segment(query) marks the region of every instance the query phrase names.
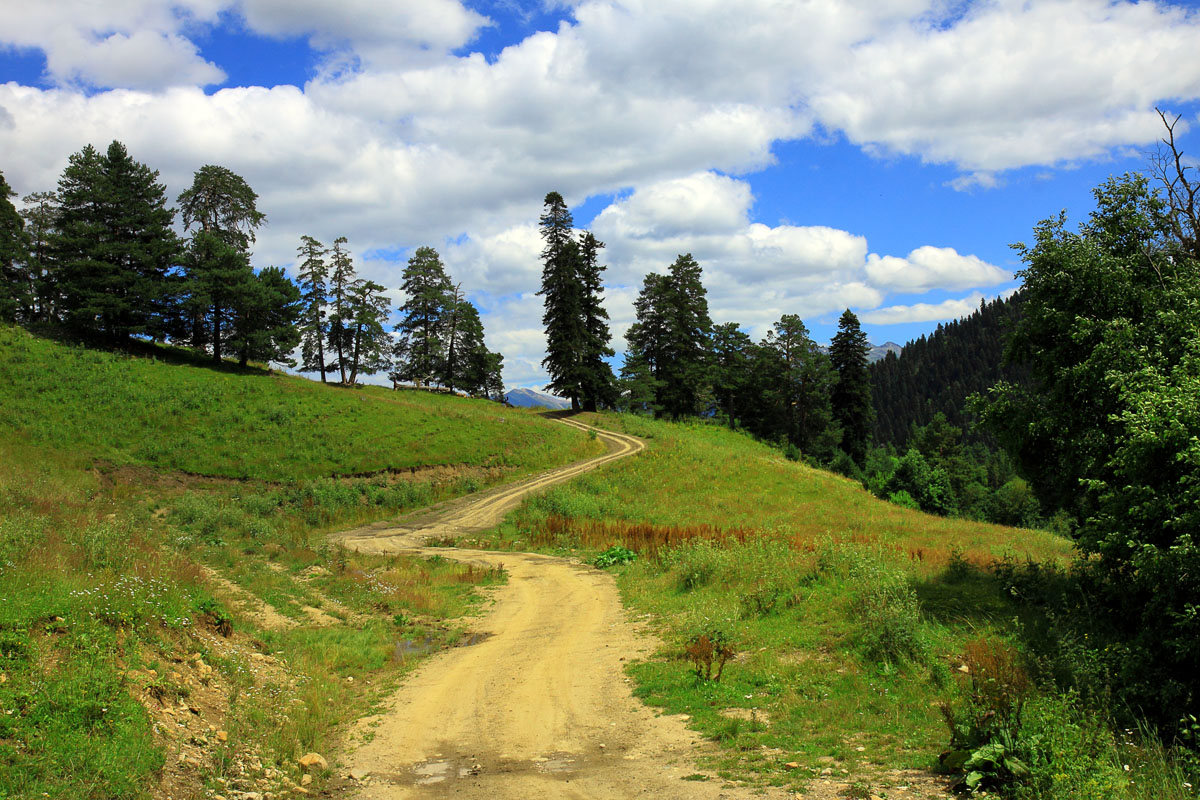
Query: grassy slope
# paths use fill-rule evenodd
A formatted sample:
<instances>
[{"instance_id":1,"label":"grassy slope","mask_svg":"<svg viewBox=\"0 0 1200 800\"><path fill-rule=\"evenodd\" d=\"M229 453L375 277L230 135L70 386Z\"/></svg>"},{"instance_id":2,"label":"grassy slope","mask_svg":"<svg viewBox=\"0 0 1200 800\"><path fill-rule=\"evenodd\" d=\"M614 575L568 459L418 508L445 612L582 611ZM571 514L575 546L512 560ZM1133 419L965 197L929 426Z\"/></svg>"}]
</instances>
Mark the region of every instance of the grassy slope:
<instances>
[{"instance_id":1,"label":"grassy slope","mask_svg":"<svg viewBox=\"0 0 1200 800\"><path fill-rule=\"evenodd\" d=\"M163 741L153 734L158 704L147 710L135 700L149 690L170 698L204 691L174 659L197 650L218 669L221 701L211 721L230 730L229 743L208 746L206 761L186 781L261 780L271 769L295 779L298 752L329 749L354 708L363 708L407 666L391 658L397 639L453 639L453 620L470 608L474 587L499 577L443 561L365 558L323 546L321 532L388 516L522 472L539 470L595 453L600 445L563 425L482 401L375 389L346 390L255 370L214 369L168 349L154 360L65 346L0 326L0 797L145 797L175 764L164 762ZM224 592L203 577L198 565L209 565L292 622L290 630L263 630L251 616L215 600ZM213 651L198 628L231 617L234 651ZM285 678L256 675L246 650L270 654L284 667ZM354 623L314 627L303 607L316 606ZM264 762L256 775L239 776L240 764ZM408 476L407 467L446 466ZM188 785L173 785L171 792L188 797ZM378 472L362 479L329 476Z\"/></svg>"},{"instance_id":2,"label":"grassy slope","mask_svg":"<svg viewBox=\"0 0 1200 800\"><path fill-rule=\"evenodd\" d=\"M828 768L834 780L870 782L877 791L910 781L894 769L929 769L949 736L936 703L955 697L961 654L969 642L1008 635L1017 612L1000 594L996 580L981 567L1000 557L1059 561L1070 557L1069 543L1051 534L930 516L879 501L850 480L783 459L778 451L715 425L659 423L642 417L601 415L592 422L647 438L648 451L530 500L493 539L498 546L533 546L586 554L621 541L643 552L638 561L617 571L625 601L659 619L668 648L652 661L631 668L641 695L650 702L691 716L693 725L728 746L716 766L727 775L801 786ZM731 636L741 652L719 683L697 681L684 654L685 643L704 630Z\"/></svg>"},{"instance_id":3,"label":"grassy slope","mask_svg":"<svg viewBox=\"0 0 1200 800\"><path fill-rule=\"evenodd\" d=\"M206 362L193 363L177 350L161 349L162 360L69 347L36 338L8 326L0 328L0 429L23 434L30 445L82 452L93 458L211 476L283 480L358 474L440 464L457 464L538 469L579 457L584 450L579 434L547 424L532 413L489 403L421 392L395 392L374 386L346 390L280 374L213 368Z\"/></svg>"}]
</instances>

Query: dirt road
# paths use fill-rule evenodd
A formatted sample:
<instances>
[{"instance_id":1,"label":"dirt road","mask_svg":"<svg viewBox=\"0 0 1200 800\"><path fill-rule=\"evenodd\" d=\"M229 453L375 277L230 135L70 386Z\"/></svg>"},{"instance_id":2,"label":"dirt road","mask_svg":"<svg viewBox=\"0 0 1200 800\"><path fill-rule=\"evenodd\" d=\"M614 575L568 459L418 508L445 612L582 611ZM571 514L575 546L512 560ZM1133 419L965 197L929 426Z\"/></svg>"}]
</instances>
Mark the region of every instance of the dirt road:
<instances>
[{"instance_id":1,"label":"dirt road","mask_svg":"<svg viewBox=\"0 0 1200 800\"><path fill-rule=\"evenodd\" d=\"M381 526L349 532L341 538L348 547L375 552L426 552L477 563L504 566L510 581L496 590L490 611L473 622L475 644L446 651L430 659L390 698L383 713L360 721L350 736L354 745L347 758L356 797L368 800L438 797L502 799L551 798L610 799L652 796L666 800L690 798L784 797L721 787L722 780L683 780L697 772L692 758L704 744L676 717L659 716L634 698L623 670L626 661L646 655L654 644L624 613L612 577L598 570L549 556L422 547L422 539L491 528L528 493L639 451L644 445L635 438L597 430L610 449L607 455L522 482L395 529Z\"/></svg>"}]
</instances>

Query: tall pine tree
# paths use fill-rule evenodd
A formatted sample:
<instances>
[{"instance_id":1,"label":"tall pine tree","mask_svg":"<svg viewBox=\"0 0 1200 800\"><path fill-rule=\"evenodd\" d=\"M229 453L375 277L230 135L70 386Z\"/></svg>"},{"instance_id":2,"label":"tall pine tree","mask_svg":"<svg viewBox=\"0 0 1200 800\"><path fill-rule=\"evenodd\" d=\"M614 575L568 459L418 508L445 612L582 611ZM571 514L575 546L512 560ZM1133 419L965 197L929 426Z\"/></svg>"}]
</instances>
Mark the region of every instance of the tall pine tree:
<instances>
[{"instance_id":1,"label":"tall pine tree","mask_svg":"<svg viewBox=\"0 0 1200 800\"><path fill-rule=\"evenodd\" d=\"M606 246L590 232L584 232L579 239L579 276L581 284L581 309L585 339L585 346L581 361L581 403L585 411L595 411L600 407L613 407L617 399L615 379L611 367L605 359L614 355L614 351L609 345L611 335L608 324L609 316L602 304L602 274L605 267L599 263L599 250Z\"/></svg>"},{"instance_id":2,"label":"tall pine tree","mask_svg":"<svg viewBox=\"0 0 1200 800\"><path fill-rule=\"evenodd\" d=\"M26 310L32 307L33 291L22 267L26 259L26 239L23 221L10 199L15 194L0 171L0 320L12 320L29 315Z\"/></svg>"},{"instance_id":3,"label":"tall pine tree","mask_svg":"<svg viewBox=\"0 0 1200 800\"><path fill-rule=\"evenodd\" d=\"M354 311L352 307L350 291L355 281L355 273L352 259L345 246L347 242L346 237L338 237L334 242L330 255L330 268L329 293L331 308L327 338L328 344L332 351L342 384L347 384L353 344Z\"/></svg>"},{"instance_id":4,"label":"tall pine tree","mask_svg":"<svg viewBox=\"0 0 1200 800\"><path fill-rule=\"evenodd\" d=\"M829 355L836 377L832 395L832 409L834 418L842 430L842 448L860 468L864 465L874 423L870 376L867 366L867 358L870 347L857 317L847 308L839 319L838 330L832 341Z\"/></svg>"},{"instance_id":5,"label":"tall pine tree","mask_svg":"<svg viewBox=\"0 0 1200 800\"><path fill-rule=\"evenodd\" d=\"M551 378L547 389L570 399L573 411L580 411L584 387L584 358L588 348L588 337L584 319L583 285L580 276L580 254L578 245L573 236L573 219L561 195L551 191L544 199L544 212L539 220L544 247L542 253L543 268L541 288L538 293L544 297L544 324L546 329L547 355L542 364Z\"/></svg>"},{"instance_id":6,"label":"tall pine tree","mask_svg":"<svg viewBox=\"0 0 1200 800\"><path fill-rule=\"evenodd\" d=\"M452 307L452 286L439 255L434 248L425 246L417 249L404 270L402 288L406 295L406 302L400 307L401 318L395 327L398 338L394 347L395 365L391 376L394 382L407 382L422 386L437 380L445 357L445 329L448 315Z\"/></svg>"},{"instance_id":7,"label":"tall pine tree","mask_svg":"<svg viewBox=\"0 0 1200 800\"><path fill-rule=\"evenodd\" d=\"M327 361L324 348L328 332L328 320L327 316L329 267L325 260L328 251L321 242L310 236L301 236L301 243L297 252L301 259L298 275L301 293L301 306L299 320L301 355L300 371L305 372L320 372L322 384L327 382Z\"/></svg>"},{"instance_id":8,"label":"tall pine tree","mask_svg":"<svg viewBox=\"0 0 1200 800\"><path fill-rule=\"evenodd\" d=\"M114 140L104 155L90 145L72 155L59 181L58 225L52 243L60 287L65 297L67 323L82 333L103 335L113 341L123 341L132 336L163 336L168 309L172 305L170 272L179 263L180 243L171 227L175 212L167 207L164 186L158 182L158 172L132 159L123 144Z\"/></svg>"}]
</instances>

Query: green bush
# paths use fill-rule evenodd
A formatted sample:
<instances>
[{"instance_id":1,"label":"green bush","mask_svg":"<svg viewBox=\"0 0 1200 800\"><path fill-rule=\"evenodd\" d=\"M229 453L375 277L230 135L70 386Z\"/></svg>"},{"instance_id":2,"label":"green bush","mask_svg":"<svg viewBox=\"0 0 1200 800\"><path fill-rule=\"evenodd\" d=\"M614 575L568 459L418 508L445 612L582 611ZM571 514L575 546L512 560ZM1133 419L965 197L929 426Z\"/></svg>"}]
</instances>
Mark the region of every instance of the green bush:
<instances>
[{"instance_id":1,"label":"green bush","mask_svg":"<svg viewBox=\"0 0 1200 800\"><path fill-rule=\"evenodd\" d=\"M608 548L597 555L592 562L598 568L605 569L620 564L626 564L636 560L637 554L633 551L620 545L613 545Z\"/></svg>"},{"instance_id":2,"label":"green bush","mask_svg":"<svg viewBox=\"0 0 1200 800\"><path fill-rule=\"evenodd\" d=\"M928 648L921 630L920 603L905 574L888 570L865 558L853 567L851 578L856 583L852 609L859 623L859 639L864 657L873 662L925 664L928 659Z\"/></svg>"}]
</instances>

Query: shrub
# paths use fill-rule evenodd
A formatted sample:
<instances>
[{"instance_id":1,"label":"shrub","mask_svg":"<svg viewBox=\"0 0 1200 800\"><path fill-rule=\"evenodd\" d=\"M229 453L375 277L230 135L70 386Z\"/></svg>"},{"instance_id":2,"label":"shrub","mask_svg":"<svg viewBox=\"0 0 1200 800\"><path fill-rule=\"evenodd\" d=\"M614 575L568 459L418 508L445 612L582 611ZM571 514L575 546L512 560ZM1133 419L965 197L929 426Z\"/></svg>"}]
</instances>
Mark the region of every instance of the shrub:
<instances>
[{"instance_id":1,"label":"shrub","mask_svg":"<svg viewBox=\"0 0 1200 800\"><path fill-rule=\"evenodd\" d=\"M620 545L612 545L597 555L592 562L597 568L604 569L616 565L629 563L637 559L637 554L633 551Z\"/></svg>"}]
</instances>

